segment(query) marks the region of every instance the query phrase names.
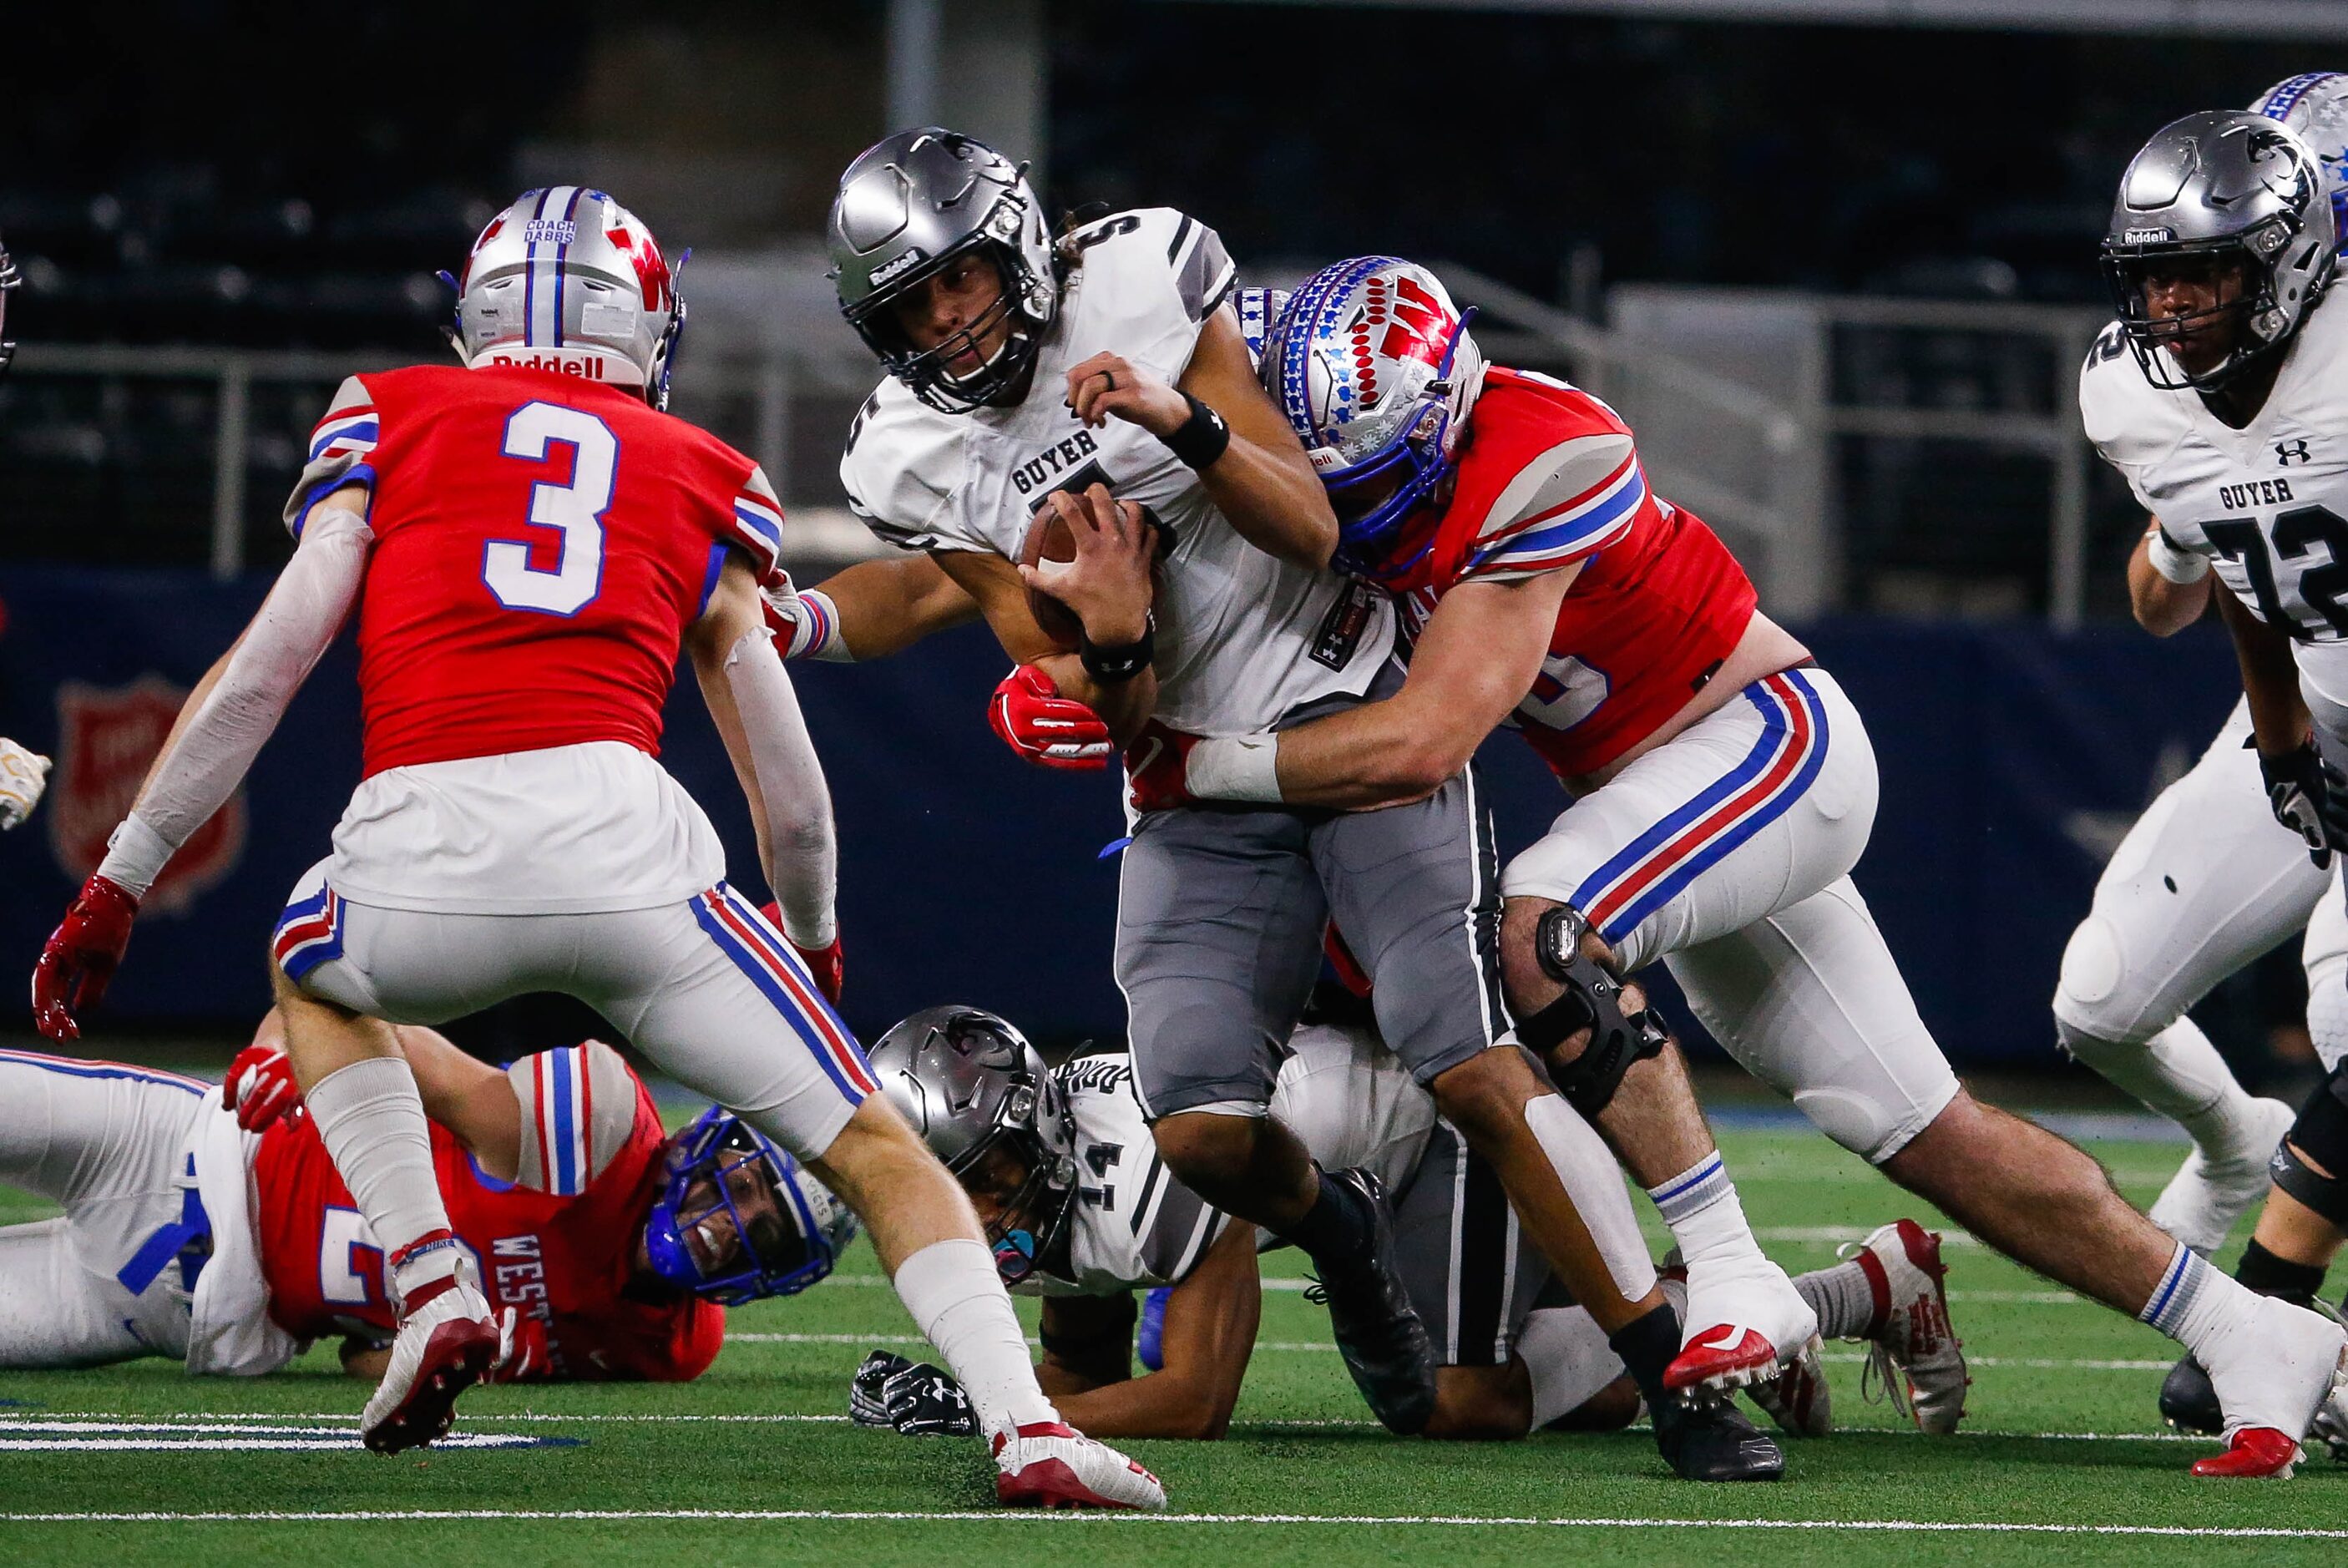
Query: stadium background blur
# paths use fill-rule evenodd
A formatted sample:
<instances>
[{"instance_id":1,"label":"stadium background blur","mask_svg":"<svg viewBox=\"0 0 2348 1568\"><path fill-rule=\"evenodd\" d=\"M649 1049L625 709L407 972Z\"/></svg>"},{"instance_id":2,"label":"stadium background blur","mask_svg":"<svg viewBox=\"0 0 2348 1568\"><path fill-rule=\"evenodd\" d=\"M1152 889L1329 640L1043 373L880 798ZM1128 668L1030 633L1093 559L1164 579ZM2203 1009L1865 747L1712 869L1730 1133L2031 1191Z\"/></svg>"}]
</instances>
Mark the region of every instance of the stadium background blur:
<instances>
[{"instance_id":1,"label":"stadium background blur","mask_svg":"<svg viewBox=\"0 0 2348 1568\"><path fill-rule=\"evenodd\" d=\"M817 237L838 170L889 128L942 121L1034 160L1050 203L1175 204L1220 229L1250 281L1281 283L1337 255L1385 249L1439 264L1493 357L1564 373L1615 401L1639 432L1658 489L1711 521L1862 706L1884 767L1884 805L1859 878L1940 1037L1962 1066L2065 1074L2045 1011L2062 944L2125 825L2209 741L2238 687L2214 625L2158 644L2127 623L2121 566L2142 517L2080 438L2071 388L2084 347L2108 315L2094 250L2126 159L2160 124L2196 108L2242 104L2281 76L2348 64L2348 8L2311 0L1572 0L1480 6L1009 0L631 5L518 0L461 21L427 6L180 3L39 7L9 20L0 232L26 274L6 322L24 346L0 400L0 730L58 758L43 817L0 841L0 958L20 976L123 809L181 693L235 634L289 546L274 518L313 422L344 373L445 355L446 286L480 222L525 186L574 181L608 188L690 262L675 407L759 458L787 500L788 558L803 584L876 550L840 504L838 442L878 372L836 315ZM912 1007L953 998L997 1007L1058 1046L1121 1028L1107 959L1120 817L1109 781L1026 769L987 735L981 708L1002 659L975 627L873 667L798 666L840 816L849 1019L868 1037ZM262 945L286 888L317 855L356 775L356 709L346 645L321 668L237 802L182 856L95 1027L92 1045L232 1035L266 1006ZM2247 1078L2270 1082L2306 1070L2295 946L2216 994L2198 1013ZM674 706L668 761L719 820L737 870L756 866L739 797L690 690ZM1506 848L1536 835L1561 801L1522 747L1488 746ZM509 1055L583 1026L562 1005L522 1003L458 1032L482 1052Z\"/></svg>"}]
</instances>

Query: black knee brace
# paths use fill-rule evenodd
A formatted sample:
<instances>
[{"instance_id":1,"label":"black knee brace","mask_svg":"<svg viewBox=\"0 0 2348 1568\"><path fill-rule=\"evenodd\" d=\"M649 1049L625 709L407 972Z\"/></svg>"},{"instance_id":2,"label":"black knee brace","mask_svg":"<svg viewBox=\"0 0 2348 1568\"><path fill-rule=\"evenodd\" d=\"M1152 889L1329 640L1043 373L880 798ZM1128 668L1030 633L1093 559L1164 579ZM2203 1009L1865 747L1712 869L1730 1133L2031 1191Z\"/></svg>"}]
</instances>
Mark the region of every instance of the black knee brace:
<instances>
[{"instance_id":1,"label":"black knee brace","mask_svg":"<svg viewBox=\"0 0 2348 1568\"><path fill-rule=\"evenodd\" d=\"M1577 910L1560 904L1540 915L1534 938L1534 952L1543 972L1564 987L1562 994L1546 1006L1518 1022L1518 1038L1540 1057L1562 1096L1586 1118L1595 1118L1610 1102L1630 1068L1636 1062L1658 1055L1673 1037L1652 1007L1627 1013L1622 1008L1622 980L1580 951L1589 923ZM1586 1027L1592 1033L1589 1047L1571 1063L1559 1064L1551 1054L1565 1039Z\"/></svg>"},{"instance_id":2,"label":"black knee brace","mask_svg":"<svg viewBox=\"0 0 2348 1568\"><path fill-rule=\"evenodd\" d=\"M2308 1099L2270 1166L2274 1185L2337 1227L2348 1231L2348 1061L2343 1061Z\"/></svg>"}]
</instances>

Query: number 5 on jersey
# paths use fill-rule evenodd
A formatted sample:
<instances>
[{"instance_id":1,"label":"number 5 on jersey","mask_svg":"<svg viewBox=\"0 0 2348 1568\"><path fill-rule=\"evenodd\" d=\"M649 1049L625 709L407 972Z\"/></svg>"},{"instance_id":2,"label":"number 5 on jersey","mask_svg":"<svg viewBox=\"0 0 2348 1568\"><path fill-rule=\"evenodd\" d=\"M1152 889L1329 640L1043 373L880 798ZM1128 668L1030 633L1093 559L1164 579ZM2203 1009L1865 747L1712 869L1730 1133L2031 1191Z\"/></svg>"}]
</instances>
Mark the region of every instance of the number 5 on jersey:
<instances>
[{"instance_id":1,"label":"number 5 on jersey","mask_svg":"<svg viewBox=\"0 0 2348 1568\"><path fill-rule=\"evenodd\" d=\"M501 451L509 458L541 463L549 461L552 446L568 445L572 450L572 469L567 484L541 480L531 488L528 523L561 531L560 550L552 571L531 566L529 541L497 540L486 545L482 578L499 603L510 609L571 617L593 601L600 590L603 540L602 514L612 503L619 444L602 418L569 407L533 400L513 412L505 425Z\"/></svg>"}]
</instances>

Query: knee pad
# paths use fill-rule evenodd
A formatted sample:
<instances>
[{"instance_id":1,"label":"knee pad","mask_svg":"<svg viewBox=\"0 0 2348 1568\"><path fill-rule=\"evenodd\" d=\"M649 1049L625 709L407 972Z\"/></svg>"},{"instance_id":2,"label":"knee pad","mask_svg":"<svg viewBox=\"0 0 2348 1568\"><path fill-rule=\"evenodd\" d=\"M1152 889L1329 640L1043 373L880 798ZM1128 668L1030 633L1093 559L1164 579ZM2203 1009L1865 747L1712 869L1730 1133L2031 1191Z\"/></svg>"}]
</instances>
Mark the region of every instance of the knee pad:
<instances>
[{"instance_id":1,"label":"knee pad","mask_svg":"<svg viewBox=\"0 0 2348 1568\"><path fill-rule=\"evenodd\" d=\"M1658 1055L1673 1037L1653 1008L1623 1011L1621 978L1581 953L1581 941L1589 929L1587 919L1569 905L1558 905L1540 915L1534 938L1534 954L1544 973L1565 988L1560 996L1518 1024L1519 1039L1540 1057L1563 1098L1586 1118L1595 1118L1609 1103L1632 1064ZM1566 1038L1585 1028L1592 1033L1589 1047L1570 1063L1559 1063L1552 1053Z\"/></svg>"},{"instance_id":2,"label":"knee pad","mask_svg":"<svg viewBox=\"0 0 2348 1568\"><path fill-rule=\"evenodd\" d=\"M2334 1070L2309 1099L2272 1160L2270 1171L2274 1185L2335 1226L2348 1231L2348 1065Z\"/></svg>"},{"instance_id":3,"label":"knee pad","mask_svg":"<svg viewBox=\"0 0 2348 1568\"><path fill-rule=\"evenodd\" d=\"M2118 933L2104 916L2091 913L2074 932L2063 954L2054 1009L2067 1049L2089 1066L2095 1065L2091 1057L2081 1054L2072 1044L2073 1034L2085 1037L2089 1043L2137 1046L2158 1029L2145 1027L2139 996L2125 994L2128 978L2126 957Z\"/></svg>"}]
</instances>

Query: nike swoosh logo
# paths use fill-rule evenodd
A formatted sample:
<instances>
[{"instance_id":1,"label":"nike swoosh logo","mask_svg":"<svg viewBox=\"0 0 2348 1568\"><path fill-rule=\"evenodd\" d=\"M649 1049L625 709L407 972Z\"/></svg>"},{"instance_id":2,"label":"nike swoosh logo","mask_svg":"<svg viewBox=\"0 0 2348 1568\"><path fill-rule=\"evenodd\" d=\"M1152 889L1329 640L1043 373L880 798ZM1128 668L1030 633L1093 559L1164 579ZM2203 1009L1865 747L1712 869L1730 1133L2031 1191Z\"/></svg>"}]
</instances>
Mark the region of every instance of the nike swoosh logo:
<instances>
[{"instance_id":1,"label":"nike swoosh logo","mask_svg":"<svg viewBox=\"0 0 2348 1568\"><path fill-rule=\"evenodd\" d=\"M1717 1350L1726 1350L1733 1349L1741 1343L1746 1331L1731 1326L1724 1328L1720 1339L1700 1345L1700 1348Z\"/></svg>"}]
</instances>

